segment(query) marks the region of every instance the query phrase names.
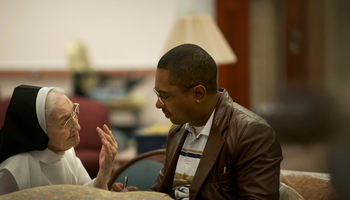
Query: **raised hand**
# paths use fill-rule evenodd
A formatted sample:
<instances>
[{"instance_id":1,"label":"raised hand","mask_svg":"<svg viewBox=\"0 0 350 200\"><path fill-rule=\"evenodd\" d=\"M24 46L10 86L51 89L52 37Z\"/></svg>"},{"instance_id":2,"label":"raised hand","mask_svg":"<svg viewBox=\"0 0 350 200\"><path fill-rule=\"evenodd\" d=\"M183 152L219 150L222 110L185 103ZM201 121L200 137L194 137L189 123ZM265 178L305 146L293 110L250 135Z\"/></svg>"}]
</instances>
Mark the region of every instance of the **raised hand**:
<instances>
[{"instance_id":1,"label":"raised hand","mask_svg":"<svg viewBox=\"0 0 350 200\"><path fill-rule=\"evenodd\" d=\"M112 134L112 133L107 126L108 125L104 125L103 130L97 126L96 130L101 140L102 144L99 161L99 171L96 178L95 183L95 187L104 189L108 189L107 187L107 183L110 176L112 172L114 163L114 159L117 153L118 148L118 144L115 140Z\"/></svg>"}]
</instances>

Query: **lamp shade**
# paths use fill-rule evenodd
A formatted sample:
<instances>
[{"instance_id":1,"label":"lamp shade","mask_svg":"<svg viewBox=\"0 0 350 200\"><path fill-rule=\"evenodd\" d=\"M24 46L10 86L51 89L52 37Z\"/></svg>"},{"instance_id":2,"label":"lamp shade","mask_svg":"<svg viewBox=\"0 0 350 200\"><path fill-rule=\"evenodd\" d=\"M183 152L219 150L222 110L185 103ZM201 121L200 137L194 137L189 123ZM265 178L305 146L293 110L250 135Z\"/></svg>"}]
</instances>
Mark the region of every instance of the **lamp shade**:
<instances>
[{"instance_id":1,"label":"lamp shade","mask_svg":"<svg viewBox=\"0 0 350 200\"><path fill-rule=\"evenodd\" d=\"M230 64L237 62L237 58L235 54L219 29L217 25L209 14L200 14L198 15L185 15L178 18L175 22L173 28L167 41L165 47L164 51L166 52L175 47L182 44L187 43L195 44L201 47L209 53L213 58L217 64L217 65Z\"/></svg>"}]
</instances>

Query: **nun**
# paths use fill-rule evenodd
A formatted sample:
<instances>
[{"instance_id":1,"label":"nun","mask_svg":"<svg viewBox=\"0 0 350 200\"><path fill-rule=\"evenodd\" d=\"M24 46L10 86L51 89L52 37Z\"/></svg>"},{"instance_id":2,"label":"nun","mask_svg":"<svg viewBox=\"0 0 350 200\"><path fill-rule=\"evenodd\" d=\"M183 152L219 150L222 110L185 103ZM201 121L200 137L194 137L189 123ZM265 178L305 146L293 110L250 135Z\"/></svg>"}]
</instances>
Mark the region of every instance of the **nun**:
<instances>
[{"instance_id":1,"label":"nun","mask_svg":"<svg viewBox=\"0 0 350 200\"><path fill-rule=\"evenodd\" d=\"M79 104L71 102L62 89L54 87L40 87L25 85L21 85L15 88L6 112L4 124L0 131L0 195L34 187L59 184L68 184L90 186L107 190L107 182L112 172L114 159L118 149L118 145L108 127L104 124L103 129L97 127L96 130L102 142L99 165L99 171L97 177L92 181L79 158L75 155L74 147L78 145L80 141L79 132L81 128L78 122L79 110Z\"/></svg>"}]
</instances>

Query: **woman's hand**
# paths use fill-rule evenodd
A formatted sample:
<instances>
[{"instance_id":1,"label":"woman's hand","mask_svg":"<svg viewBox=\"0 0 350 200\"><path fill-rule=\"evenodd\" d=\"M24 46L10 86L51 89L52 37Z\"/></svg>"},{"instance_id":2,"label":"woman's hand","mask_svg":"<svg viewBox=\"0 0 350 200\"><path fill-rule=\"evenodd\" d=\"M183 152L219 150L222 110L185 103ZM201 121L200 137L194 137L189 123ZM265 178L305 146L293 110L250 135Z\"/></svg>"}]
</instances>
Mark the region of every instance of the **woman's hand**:
<instances>
[{"instance_id":1,"label":"woman's hand","mask_svg":"<svg viewBox=\"0 0 350 200\"><path fill-rule=\"evenodd\" d=\"M135 191L139 191L139 189L138 188L133 186L129 186L123 189L123 184L121 183L114 183L112 186L112 187L111 191L116 192L124 192Z\"/></svg>"},{"instance_id":2,"label":"woman's hand","mask_svg":"<svg viewBox=\"0 0 350 200\"><path fill-rule=\"evenodd\" d=\"M108 180L112 172L114 163L114 159L117 153L118 148L118 144L115 140L112 134L112 133L107 126L108 125L104 125L103 130L97 126L96 130L100 138L102 143L102 147L100 152L99 163L99 171L96 178L94 185L97 188L105 189L108 190L107 185Z\"/></svg>"}]
</instances>

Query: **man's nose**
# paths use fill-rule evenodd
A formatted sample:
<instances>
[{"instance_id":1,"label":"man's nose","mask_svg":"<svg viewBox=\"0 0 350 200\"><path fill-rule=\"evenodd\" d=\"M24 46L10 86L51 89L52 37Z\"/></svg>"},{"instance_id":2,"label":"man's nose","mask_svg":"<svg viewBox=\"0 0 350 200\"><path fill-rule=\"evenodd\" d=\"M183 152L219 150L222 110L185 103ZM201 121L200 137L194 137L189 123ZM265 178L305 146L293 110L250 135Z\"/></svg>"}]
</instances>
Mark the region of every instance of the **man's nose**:
<instances>
[{"instance_id":1,"label":"man's nose","mask_svg":"<svg viewBox=\"0 0 350 200\"><path fill-rule=\"evenodd\" d=\"M160 109L165 107L165 105L164 105L160 102L159 98L157 98L155 106L156 106L156 108Z\"/></svg>"}]
</instances>

